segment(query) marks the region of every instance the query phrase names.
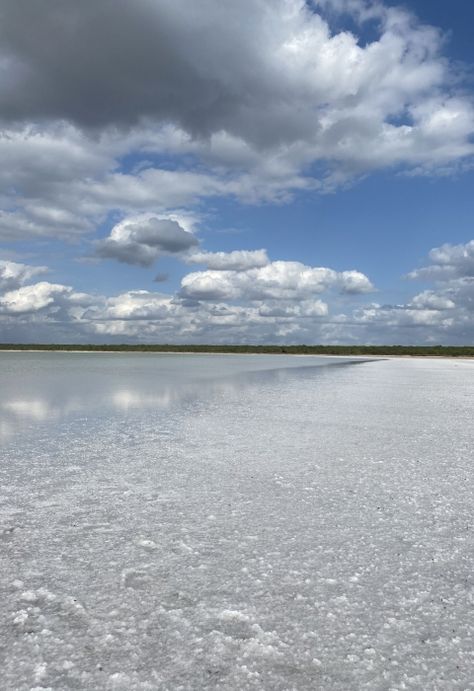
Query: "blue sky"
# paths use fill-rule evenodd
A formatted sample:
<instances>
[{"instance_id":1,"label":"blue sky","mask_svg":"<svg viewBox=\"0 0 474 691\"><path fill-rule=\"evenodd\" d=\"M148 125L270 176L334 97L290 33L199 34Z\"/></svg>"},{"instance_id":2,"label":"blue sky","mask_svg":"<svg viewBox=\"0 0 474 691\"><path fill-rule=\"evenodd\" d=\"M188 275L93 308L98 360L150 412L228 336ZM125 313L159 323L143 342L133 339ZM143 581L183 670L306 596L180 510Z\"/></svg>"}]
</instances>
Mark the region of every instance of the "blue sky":
<instances>
[{"instance_id":1,"label":"blue sky","mask_svg":"<svg viewBox=\"0 0 474 691\"><path fill-rule=\"evenodd\" d=\"M474 234L472 230L474 129L474 57L471 36L474 8L463 0L409 0L403 4L373 0L245 0L232 6L210 0L191 6L184 0L99 1L93 5L0 0L0 146L3 164L0 179L0 342L352 343L472 343L474 336Z\"/></svg>"}]
</instances>

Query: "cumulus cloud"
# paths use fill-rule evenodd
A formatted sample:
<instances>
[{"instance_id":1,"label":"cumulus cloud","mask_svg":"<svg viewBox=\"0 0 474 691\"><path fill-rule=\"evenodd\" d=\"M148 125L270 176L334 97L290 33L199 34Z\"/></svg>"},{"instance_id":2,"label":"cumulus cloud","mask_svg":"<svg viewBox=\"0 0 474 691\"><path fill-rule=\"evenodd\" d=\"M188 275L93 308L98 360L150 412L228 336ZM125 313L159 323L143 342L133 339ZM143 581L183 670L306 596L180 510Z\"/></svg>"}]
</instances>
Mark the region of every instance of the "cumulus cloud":
<instances>
[{"instance_id":1,"label":"cumulus cloud","mask_svg":"<svg viewBox=\"0 0 474 691\"><path fill-rule=\"evenodd\" d=\"M432 263L428 266L417 269L410 273L409 277L415 279L421 279L441 281L462 277L474 277L474 239L464 244L454 245L447 243L430 251L429 258Z\"/></svg>"},{"instance_id":2,"label":"cumulus cloud","mask_svg":"<svg viewBox=\"0 0 474 691\"><path fill-rule=\"evenodd\" d=\"M74 237L94 230L112 209L131 217L143 213L164 214L178 207L194 205L206 197L229 196L245 202L284 202L296 191L330 190L371 171L396 166L421 174L450 170L473 155L474 110L471 97L461 90L457 70L442 54L443 38L438 30L422 24L407 10L367 0L246 0L224 4L218 0L190 3L186 0L77 2L73 0L0 0L0 158L0 202L5 212L0 219L0 239ZM357 23L371 20L372 41L362 41ZM149 252L141 246L129 255L138 263L149 262ZM340 29L340 12L355 18L352 31ZM123 247L110 242L104 249L127 261ZM156 154L172 158L172 166L152 163ZM123 163L131 152L136 166Z\"/></svg>"},{"instance_id":3,"label":"cumulus cloud","mask_svg":"<svg viewBox=\"0 0 474 691\"><path fill-rule=\"evenodd\" d=\"M185 276L182 280L181 296L197 300L267 300L299 300L334 287L343 293L365 293L374 290L370 280L363 274L355 271L339 272L323 267L310 267L298 262L276 261L261 267L239 271L221 270L194 272Z\"/></svg>"},{"instance_id":4,"label":"cumulus cloud","mask_svg":"<svg viewBox=\"0 0 474 691\"><path fill-rule=\"evenodd\" d=\"M267 253L265 249L257 250L236 250L229 252L212 252L204 251L191 253L186 261L192 264L204 264L210 270L221 270L242 271L265 266L270 263Z\"/></svg>"},{"instance_id":5,"label":"cumulus cloud","mask_svg":"<svg viewBox=\"0 0 474 691\"><path fill-rule=\"evenodd\" d=\"M48 271L47 267L41 266L31 266L11 261L0 260L0 291L5 291L14 289L28 282L37 275L45 273Z\"/></svg>"},{"instance_id":6,"label":"cumulus cloud","mask_svg":"<svg viewBox=\"0 0 474 691\"><path fill-rule=\"evenodd\" d=\"M430 260L452 268L441 280L436 273L434 288L421 291L402 304L365 303L364 297L373 288L368 278L357 271L338 272L326 267L312 267L296 262L275 261L260 267L237 270L211 270L192 272L183 278L181 289L176 295L144 290L133 290L111 296L83 294L71 287L44 281L32 283L42 267L30 267L12 262L2 262L3 291L0 295L0 323L3 340L49 340L87 342L98 339L107 342L125 338L135 341L174 342L180 343L227 342L295 342L440 343L467 344L474 339L474 280L469 263L464 262L472 243L458 246L446 245L431 251Z\"/></svg>"},{"instance_id":7,"label":"cumulus cloud","mask_svg":"<svg viewBox=\"0 0 474 691\"><path fill-rule=\"evenodd\" d=\"M15 290L9 291L0 297L0 311L9 314L20 314L34 312L41 310L53 304L57 296L70 293L73 288L59 284L54 284L44 281L32 285L24 286Z\"/></svg>"},{"instance_id":8,"label":"cumulus cloud","mask_svg":"<svg viewBox=\"0 0 474 691\"><path fill-rule=\"evenodd\" d=\"M446 316L440 309L424 309L407 305L375 305L355 312L355 315L360 325L378 323L383 324L386 328L387 335L394 330L405 327L451 327L453 323L452 315ZM416 336L414 340L418 340Z\"/></svg>"},{"instance_id":9,"label":"cumulus cloud","mask_svg":"<svg viewBox=\"0 0 474 691\"><path fill-rule=\"evenodd\" d=\"M344 271L338 274L335 282L341 293L350 294L354 295L368 293L373 291L374 287L366 275L360 272L353 270L349 271Z\"/></svg>"},{"instance_id":10,"label":"cumulus cloud","mask_svg":"<svg viewBox=\"0 0 474 691\"><path fill-rule=\"evenodd\" d=\"M88 187L108 170L112 170L115 165L110 145L103 145L98 141L93 141L74 127L66 124L44 123L41 127L26 124L4 129L0 132L0 154L3 164L0 171L0 239L5 241L22 240L27 238L40 239L48 236L69 239L93 230L95 224L105 212L84 195L84 186Z\"/></svg>"},{"instance_id":11,"label":"cumulus cloud","mask_svg":"<svg viewBox=\"0 0 474 691\"><path fill-rule=\"evenodd\" d=\"M437 311L454 309L456 305L452 300L445 296L438 294L431 290L427 290L415 296L410 303L411 308L423 310L435 310Z\"/></svg>"},{"instance_id":12,"label":"cumulus cloud","mask_svg":"<svg viewBox=\"0 0 474 691\"><path fill-rule=\"evenodd\" d=\"M294 303L278 303L274 302L268 303L260 303L258 307L258 313L261 317L282 319L295 320L302 318L320 317L328 315L328 304L319 299L314 298Z\"/></svg>"},{"instance_id":13,"label":"cumulus cloud","mask_svg":"<svg viewBox=\"0 0 474 691\"><path fill-rule=\"evenodd\" d=\"M121 294L115 297L109 298L98 309L95 305L86 315L96 320L104 319L109 320L154 320L166 318L173 309L173 301L172 296L143 290L136 290Z\"/></svg>"},{"instance_id":14,"label":"cumulus cloud","mask_svg":"<svg viewBox=\"0 0 474 691\"><path fill-rule=\"evenodd\" d=\"M435 290L423 292L414 298L413 303L417 305L419 301L428 305L433 309L442 310L445 315L453 319L454 330L459 329L466 343L474 340L474 239L464 244L453 245L448 243L431 250L428 256L432 263L409 274L411 278L427 280L434 282L436 286Z\"/></svg>"},{"instance_id":15,"label":"cumulus cloud","mask_svg":"<svg viewBox=\"0 0 474 691\"><path fill-rule=\"evenodd\" d=\"M273 342L290 338L311 340L310 334L330 315L330 304L319 295L334 288L342 293L347 285L352 292L354 285L354 275L359 277L361 293L371 284L365 276L356 272L336 272L327 268L310 267L294 262L273 262L259 267L237 270L210 270L188 274L183 280L183 287L176 295L144 290L132 290L112 296L86 294L76 291L70 286L45 281L33 282L39 268L3 261L8 270L0 297L0 321L3 339L34 341L48 333L46 340L89 342L96 339L128 337L134 340L157 340L163 342L243 342L247 340ZM232 261L250 259L244 252L243 257L233 256ZM268 259L263 252L251 258Z\"/></svg>"},{"instance_id":16,"label":"cumulus cloud","mask_svg":"<svg viewBox=\"0 0 474 691\"><path fill-rule=\"evenodd\" d=\"M96 335L120 338L125 336L140 340L158 339L162 342L256 342L272 342L283 340L293 334L296 338L299 334L308 333L328 312L327 304L318 299L309 300L296 304L266 304L262 302L254 305L204 302L189 304L172 296L144 291L130 291L109 299L100 307L90 309L85 315L90 331Z\"/></svg>"},{"instance_id":17,"label":"cumulus cloud","mask_svg":"<svg viewBox=\"0 0 474 691\"><path fill-rule=\"evenodd\" d=\"M2 342L50 342L55 340L59 342L81 340L87 328L83 331L83 315L93 304L96 308L103 301L102 297L74 291L72 287L47 281L33 282L37 276L48 271L46 267L38 267L2 260L0 264L0 333Z\"/></svg>"},{"instance_id":18,"label":"cumulus cloud","mask_svg":"<svg viewBox=\"0 0 474 691\"><path fill-rule=\"evenodd\" d=\"M350 329L355 329L359 338L370 339L373 343L377 336L384 342L398 342L417 343L421 342L465 344L473 343L474 335L474 240L460 245L446 244L430 251L428 256L432 263L409 274L410 278L434 282L435 288L420 292L405 304L393 305L374 304L356 309L352 315L342 315L340 322Z\"/></svg>"},{"instance_id":19,"label":"cumulus cloud","mask_svg":"<svg viewBox=\"0 0 474 691\"><path fill-rule=\"evenodd\" d=\"M350 138L351 126L356 125L355 139L360 135L364 117L372 113L371 130L379 130L390 118L419 105L448 82L449 68L439 56L441 37L436 29L420 25L408 11L374 2L318 2L311 6L302 0L247 0L224 6L217 0L205 0L192 8L186 0L162 0L158 3L104 0L93 5L72 0L18 0L14 3L3 0L0 6L3 77L1 95L3 121L66 120L87 128L137 124L145 119L173 123L194 136L207 137L223 131L260 149L302 141L319 143ZM322 12L329 9L348 12L361 19L378 18L378 38L365 47L359 44L356 36L346 31L332 33L329 15ZM393 127L393 134L411 134L403 128ZM28 30L35 25L34 41Z\"/></svg>"},{"instance_id":20,"label":"cumulus cloud","mask_svg":"<svg viewBox=\"0 0 474 691\"><path fill-rule=\"evenodd\" d=\"M116 259L121 262L146 266L152 265L159 256L165 254L182 254L198 244L196 237L190 232L186 231L177 221L170 218L160 218L152 216L143 216L134 218L128 218L114 226L108 238L96 244L96 253L99 257Z\"/></svg>"}]
</instances>

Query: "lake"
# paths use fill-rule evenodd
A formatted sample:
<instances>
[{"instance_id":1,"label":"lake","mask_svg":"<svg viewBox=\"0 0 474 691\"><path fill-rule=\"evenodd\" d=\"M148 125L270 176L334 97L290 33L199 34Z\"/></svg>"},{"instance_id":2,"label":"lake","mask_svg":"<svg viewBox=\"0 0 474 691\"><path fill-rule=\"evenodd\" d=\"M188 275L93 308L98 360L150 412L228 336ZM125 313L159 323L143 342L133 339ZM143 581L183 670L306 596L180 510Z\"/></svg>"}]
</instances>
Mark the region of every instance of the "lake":
<instances>
[{"instance_id":1,"label":"lake","mask_svg":"<svg viewBox=\"0 0 474 691\"><path fill-rule=\"evenodd\" d=\"M465 360L332 358L328 357L89 353L4 353L0 353L0 473L1 614L0 653L3 689L266 689L285 691L289 689L473 689L473 472L474 362Z\"/></svg>"}]
</instances>

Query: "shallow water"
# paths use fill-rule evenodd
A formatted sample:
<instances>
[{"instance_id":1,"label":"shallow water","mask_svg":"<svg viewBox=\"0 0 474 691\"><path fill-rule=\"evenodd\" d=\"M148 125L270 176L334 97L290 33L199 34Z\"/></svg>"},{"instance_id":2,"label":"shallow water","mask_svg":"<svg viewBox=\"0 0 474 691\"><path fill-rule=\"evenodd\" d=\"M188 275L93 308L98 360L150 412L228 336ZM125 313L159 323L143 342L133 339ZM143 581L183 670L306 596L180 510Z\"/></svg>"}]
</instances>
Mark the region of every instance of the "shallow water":
<instances>
[{"instance_id":1,"label":"shallow water","mask_svg":"<svg viewBox=\"0 0 474 691\"><path fill-rule=\"evenodd\" d=\"M92 415L104 422L110 415L115 422L117 415L151 409L166 409L178 407L193 398L208 399L218 391L238 389L252 382L256 373L265 373L273 379L284 378L288 370L319 367L324 368L352 364L357 361L349 358L239 355L116 353L92 353L50 352L36 353L0 353L0 439L6 440L18 434L37 433L39 424L49 426L48 434L55 434L54 426L66 420L72 421L82 416Z\"/></svg>"},{"instance_id":2,"label":"shallow water","mask_svg":"<svg viewBox=\"0 0 474 691\"><path fill-rule=\"evenodd\" d=\"M473 689L473 495L472 434L474 365L470 362L442 360L352 360L276 356L2 353L0 357L1 502L0 511L2 588L0 652L3 672L2 689L103 689Z\"/></svg>"}]
</instances>

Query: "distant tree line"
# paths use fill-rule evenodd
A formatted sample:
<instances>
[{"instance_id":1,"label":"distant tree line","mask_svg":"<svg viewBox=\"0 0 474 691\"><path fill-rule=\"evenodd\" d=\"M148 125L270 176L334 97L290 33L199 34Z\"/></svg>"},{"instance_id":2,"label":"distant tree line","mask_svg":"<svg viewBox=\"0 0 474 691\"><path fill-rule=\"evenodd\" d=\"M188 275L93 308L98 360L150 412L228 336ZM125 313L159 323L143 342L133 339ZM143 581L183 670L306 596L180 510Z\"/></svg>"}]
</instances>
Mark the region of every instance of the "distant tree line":
<instances>
[{"instance_id":1,"label":"distant tree line","mask_svg":"<svg viewBox=\"0 0 474 691\"><path fill-rule=\"evenodd\" d=\"M92 344L11 344L5 343L0 345L0 350L13 350L18 351L37 350L46 351L139 352L159 353L164 352L187 353L226 353L249 354L279 354L334 355L349 356L353 355L370 356L436 356L459 357L474 357L474 346L449 346L437 345L433 346L379 345L231 345L197 345L151 344L104 344L100 345Z\"/></svg>"}]
</instances>

